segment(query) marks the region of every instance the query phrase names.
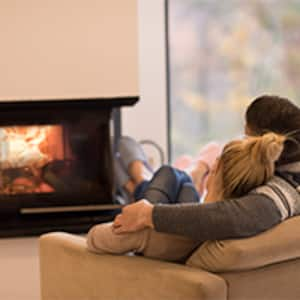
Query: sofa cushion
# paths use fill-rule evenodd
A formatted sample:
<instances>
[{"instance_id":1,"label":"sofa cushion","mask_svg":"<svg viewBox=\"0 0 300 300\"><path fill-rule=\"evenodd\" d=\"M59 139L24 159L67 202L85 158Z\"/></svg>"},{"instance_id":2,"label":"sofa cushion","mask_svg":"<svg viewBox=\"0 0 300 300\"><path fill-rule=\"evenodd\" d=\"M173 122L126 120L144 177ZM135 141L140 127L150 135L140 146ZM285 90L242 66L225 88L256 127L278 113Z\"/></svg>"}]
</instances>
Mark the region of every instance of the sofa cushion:
<instances>
[{"instance_id":1,"label":"sofa cushion","mask_svg":"<svg viewBox=\"0 0 300 300\"><path fill-rule=\"evenodd\" d=\"M300 216L289 219L271 229L253 237L241 239L218 241L208 241L201 245L190 257L186 263L189 266L197 267L214 272L223 272L247 270L257 268L287 260L300 257Z\"/></svg>"},{"instance_id":2,"label":"sofa cushion","mask_svg":"<svg viewBox=\"0 0 300 300\"><path fill-rule=\"evenodd\" d=\"M97 255L87 250L85 238L65 233L50 233L43 235L40 239L40 254L41 288L42 300L140 300L179 300L183 299L194 300L209 300L214 299L227 300L227 286L225 280L220 276L201 270L177 264L135 256L103 255Z\"/></svg>"}]
</instances>

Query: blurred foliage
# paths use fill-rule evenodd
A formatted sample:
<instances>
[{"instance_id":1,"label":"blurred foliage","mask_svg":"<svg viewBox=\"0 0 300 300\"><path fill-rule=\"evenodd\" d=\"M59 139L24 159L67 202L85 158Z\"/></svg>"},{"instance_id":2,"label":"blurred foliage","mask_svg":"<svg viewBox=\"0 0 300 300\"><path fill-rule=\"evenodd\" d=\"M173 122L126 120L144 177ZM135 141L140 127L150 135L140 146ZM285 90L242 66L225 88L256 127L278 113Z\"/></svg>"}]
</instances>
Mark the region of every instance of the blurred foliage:
<instances>
[{"instance_id":1,"label":"blurred foliage","mask_svg":"<svg viewBox=\"0 0 300 300\"><path fill-rule=\"evenodd\" d=\"M238 0L228 0L223 2L216 0L169 0L169 9L170 83L171 91L171 135L172 159L184 153L195 154L203 144L211 140L218 140L225 141L243 132L243 115L248 104L257 96L263 94L279 94L300 104L300 1L293 0L254 0L250 1Z\"/></svg>"}]
</instances>

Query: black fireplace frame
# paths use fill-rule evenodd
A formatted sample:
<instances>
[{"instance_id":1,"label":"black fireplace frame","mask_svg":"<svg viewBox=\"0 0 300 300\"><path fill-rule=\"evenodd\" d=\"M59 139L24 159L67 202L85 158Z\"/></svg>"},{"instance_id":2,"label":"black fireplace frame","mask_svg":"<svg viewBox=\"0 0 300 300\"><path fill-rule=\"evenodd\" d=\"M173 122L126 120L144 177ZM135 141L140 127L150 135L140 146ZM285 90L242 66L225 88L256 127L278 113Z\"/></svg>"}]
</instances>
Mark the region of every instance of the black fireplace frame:
<instances>
[{"instance_id":1,"label":"black fireplace frame","mask_svg":"<svg viewBox=\"0 0 300 300\"><path fill-rule=\"evenodd\" d=\"M84 232L90 228L93 224L111 220L120 209L120 205L116 204L115 197L115 189L112 189L111 197L104 203L96 201L89 201L77 199L75 202L69 199L65 201L57 201L52 199L51 195L43 197L43 201L42 205L33 201L20 201L16 200L8 202L0 202L0 237L20 236L35 235L55 230L60 230L72 232ZM39 114L39 122L35 125L53 124L63 119L70 120L68 119L76 120L82 113L91 112L99 114L108 133L113 132L114 140L113 146L115 145L118 138L121 134L121 117L120 108L123 106L130 106L135 104L139 100L138 96L131 96L127 97L97 98L30 100L0 101L0 126L29 125L33 123L31 118L32 113ZM111 171L108 175L108 184L114 187L114 180L111 153L112 155L112 151L109 147L105 153L105 160ZM14 118L10 118L13 112ZM27 196L29 200L30 195Z\"/></svg>"}]
</instances>

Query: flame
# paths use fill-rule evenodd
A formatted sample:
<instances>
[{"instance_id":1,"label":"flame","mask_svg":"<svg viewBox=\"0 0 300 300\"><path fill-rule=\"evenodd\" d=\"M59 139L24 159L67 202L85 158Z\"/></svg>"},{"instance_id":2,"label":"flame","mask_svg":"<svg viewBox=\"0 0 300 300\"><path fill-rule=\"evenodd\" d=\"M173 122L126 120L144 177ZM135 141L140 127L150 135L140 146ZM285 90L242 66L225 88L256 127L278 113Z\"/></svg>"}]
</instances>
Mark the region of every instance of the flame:
<instances>
[{"instance_id":1,"label":"flame","mask_svg":"<svg viewBox=\"0 0 300 300\"><path fill-rule=\"evenodd\" d=\"M6 127L0 128L0 161L2 169L9 168L14 168L28 166L32 166L39 167L47 163L50 159L49 154L43 152L40 146L46 138L49 131L53 126L16 126L12 127Z\"/></svg>"}]
</instances>

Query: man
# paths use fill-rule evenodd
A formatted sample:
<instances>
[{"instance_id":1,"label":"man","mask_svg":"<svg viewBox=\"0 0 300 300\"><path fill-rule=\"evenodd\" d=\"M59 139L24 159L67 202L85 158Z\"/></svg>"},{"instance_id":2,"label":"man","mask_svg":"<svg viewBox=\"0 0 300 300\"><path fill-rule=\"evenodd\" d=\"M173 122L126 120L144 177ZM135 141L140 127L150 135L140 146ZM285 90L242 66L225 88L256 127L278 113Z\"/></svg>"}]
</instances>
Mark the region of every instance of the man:
<instances>
[{"instance_id":1,"label":"man","mask_svg":"<svg viewBox=\"0 0 300 300\"><path fill-rule=\"evenodd\" d=\"M161 232L185 236L201 242L208 240L217 240L233 238L241 238L255 235L272 227L282 221L282 216L275 203L276 199L269 193L265 193L263 189L261 193L251 194L239 198L204 204L175 204L154 205L144 199L123 208L122 213L115 218L114 229L116 233L133 232L149 227ZM272 131L293 137L285 143L284 150L278 162L278 169L289 165L294 171L289 178L291 186L300 185L300 152L299 148L300 138L300 109L287 99L275 96L263 96L254 100L247 109L246 116L246 133L253 135L260 135L268 131ZM298 214L297 208L293 214ZM282 176L286 176L286 172Z\"/></svg>"}]
</instances>

